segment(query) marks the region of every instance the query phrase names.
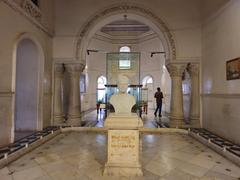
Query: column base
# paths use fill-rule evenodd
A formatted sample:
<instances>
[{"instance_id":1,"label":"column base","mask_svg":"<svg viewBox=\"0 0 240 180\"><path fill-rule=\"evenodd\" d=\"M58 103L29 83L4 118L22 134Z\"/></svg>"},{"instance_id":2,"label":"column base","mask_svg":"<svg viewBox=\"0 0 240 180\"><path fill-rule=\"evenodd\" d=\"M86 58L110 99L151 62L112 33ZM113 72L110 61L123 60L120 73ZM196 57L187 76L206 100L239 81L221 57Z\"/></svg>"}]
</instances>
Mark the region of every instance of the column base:
<instances>
[{"instance_id":1,"label":"column base","mask_svg":"<svg viewBox=\"0 0 240 180\"><path fill-rule=\"evenodd\" d=\"M190 124L192 128L200 128L201 127L200 123L200 119L199 118L191 117L190 118Z\"/></svg>"},{"instance_id":2,"label":"column base","mask_svg":"<svg viewBox=\"0 0 240 180\"><path fill-rule=\"evenodd\" d=\"M56 126L60 126L64 124L64 119L65 121L64 116L65 115L60 114L62 115L56 115L55 113L54 118L54 125Z\"/></svg>"},{"instance_id":3,"label":"column base","mask_svg":"<svg viewBox=\"0 0 240 180\"><path fill-rule=\"evenodd\" d=\"M103 174L105 176L119 176L130 177L143 176L143 173L140 165L139 165L128 167L125 165L119 164L115 164L107 163L105 166Z\"/></svg>"},{"instance_id":4,"label":"column base","mask_svg":"<svg viewBox=\"0 0 240 180\"><path fill-rule=\"evenodd\" d=\"M79 115L69 115L68 117L67 124L71 126L81 126L82 122L81 121L81 116Z\"/></svg>"},{"instance_id":5,"label":"column base","mask_svg":"<svg viewBox=\"0 0 240 180\"><path fill-rule=\"evenodd\" d=\"M170 127L173 128L186 128L190 126L188 125L184 122L184 118L182 118L170 117Z\"/></svg>"}]
</instances>

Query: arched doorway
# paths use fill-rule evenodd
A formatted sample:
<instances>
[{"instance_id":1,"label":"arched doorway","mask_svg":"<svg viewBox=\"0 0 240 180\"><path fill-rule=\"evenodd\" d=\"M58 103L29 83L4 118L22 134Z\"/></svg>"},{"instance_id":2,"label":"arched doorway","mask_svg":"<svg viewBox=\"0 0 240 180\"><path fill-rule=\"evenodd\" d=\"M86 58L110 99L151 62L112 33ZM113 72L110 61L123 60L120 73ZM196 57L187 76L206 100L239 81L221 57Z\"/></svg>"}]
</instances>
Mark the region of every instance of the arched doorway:
<instances>
[{"instance_id":1,"label":"arched doorway","mask_svg":"<svg viewBox=\"0 0 240 180\"><path fill-rule=\"evenodd\" d=\"M146 60L150 60L146 64L147 70L141 65L141 70L145 70L140 72L138 82L143 77L153 72L152 74L155 80L156 85L160 86L162 73L162 65L165 65L175 60L176 56L176 51L175 42L173 36L171 32L163 21L159 17L155 15L150 11L144 8L139 7L134 5L121 5L119 6L111 7L102 11L98 13L86 23L86 25L80 29L75 42L76 51L75 52L76 60L84 64L91 58L94 59L94 54L99 53L99 56L95 59L97 59L94 64L99 64L101 58L100 53L111 52L119 52L121 47L125 50L128 51L127 47L131 46L130 51L135 52L142 52L141 56ZM144 31L146 26L153 32L154 36L154 45L149 43L149 49L146 50L146 46L142 45L145 43L143 43L137 47L130 43L129 39L124 39L121 43L113 41L111 46L105 45L103 46L97 46L101 43L92 44L97 38L93 39L96 34L97 33L103 34L105 26L105 32L109 31L110 27L111 25L116 26L122 21L131 21L139 22L136 24L143 26L142 31ZM129 68L129 62L122 60L120 66L122 70ZM153 98L150 103L149 107L153 109L155 104ZM151 86L152 95L148 95L153 97L153 92L156 87ZM107 37L114 36L117 33L107 34ZM147 64L150 62L155 62L154 66ZM100 73L105 71L101 69L97 69ZM164 56L160 57L160 56L163 51ZM98 68L95 67L91 69L95 70ZM90 56L89 52L94 52ZM156 49L155 43L158 44ZM132 31L136 31L135 27ZM139 44L140 41L135 41ZM114 37L113 40L117 40ZM114 46L117 44L118 47ZM110 42L106 42L106 44ZM158 67L157 69L154 67ZM108 74L107 72L104 73Z\"/></svg>"},{"instance_id":2,"label":"arched doorway","mask_svg":"<svg viewBox=\"0 0 240 180\"><path fill-rule=\"evenodd\" d=\"M105 85L107 84L107 80L105 76L100 76L99 78L98 76L97 83L97 102L105 103Z\"/></svg>"},{"instance_id":3,"label":"arched doorway","mask_svg":"<svg viewBox=\"0 0 240 180\"><path fill-rule=\"evenodd\" d=\"M142 81L143 88L143 92L145 91L147 95L148 103L148 108L150 109L154 109L154 91L153 78L150 76L148 75L144 77Z\"/></svg>"},{"instance_id":4,"label":"arched doorway","mask_svg":"<svg viewBox=\"0 0 240 180\"><path fill-rule=\"evenodd\" d=\"M26 38L19 41L17 45L16 52L16 73L15 102L14 125L14 139L16 140L29 134L39 129L39 124L38 120L40 111L39 104L40 95L39 97L40 88L39 84L40 70L40 55L38 47L31 39Z\"/></svg>"}]
</instances>

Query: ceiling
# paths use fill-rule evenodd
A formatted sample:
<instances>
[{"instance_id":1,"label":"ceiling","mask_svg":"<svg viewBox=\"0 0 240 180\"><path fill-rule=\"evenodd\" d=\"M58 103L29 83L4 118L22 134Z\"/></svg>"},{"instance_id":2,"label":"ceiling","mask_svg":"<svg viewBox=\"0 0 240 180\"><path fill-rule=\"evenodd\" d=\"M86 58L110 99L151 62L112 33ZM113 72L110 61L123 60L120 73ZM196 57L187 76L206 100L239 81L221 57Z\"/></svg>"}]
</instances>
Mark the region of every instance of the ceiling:
<instances>
[{"instance_id":1,"label":"ceiling","mask_svg":"<svg viewBox=\"0 0 240 180\"><path fill-rule=\"evenodd\" d=\"M120 20L115 21L108 24L101 28L100 32L113 36L138 36L150 31L150 27L142 23L135 20L128 19L125 15L124 18Z\"/></svg>"}]
</instances>

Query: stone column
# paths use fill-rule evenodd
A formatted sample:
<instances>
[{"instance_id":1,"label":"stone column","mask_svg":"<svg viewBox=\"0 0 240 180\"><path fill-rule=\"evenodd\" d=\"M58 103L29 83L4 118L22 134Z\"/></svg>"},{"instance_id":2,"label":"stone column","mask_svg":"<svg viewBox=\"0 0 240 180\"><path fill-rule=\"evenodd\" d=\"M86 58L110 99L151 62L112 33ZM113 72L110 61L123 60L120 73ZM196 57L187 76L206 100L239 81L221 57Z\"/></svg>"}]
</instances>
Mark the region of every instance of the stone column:
<instances>
[{"instance_id":1,"label":"stone column","mask_svg":"<svg viewBox=\"0 0 240 180\"><path fill-rule=\"evenodd\" d=\"M81 125L81 120L80 101L80 88L79 83L80 79L80 75L84 68L84 65L82 64L66 64L66 69L69 74L70 79L69 96L69 100L68 115L68 119L67 123L70 125Z\"/></svg>"},{"instance_id":2,"label":"stone column","mask_svg":"<svg viewBox=\"0 0 240 180\"><path fill-rule=\"evenodd\" d=\"M54 69L54 113L53 117L54 119L54 125L62 125L64 121L63 107L62 104L62 86L63 72L63 68L62 64L55 64Z\"/></svg>"},{"instance_id":3,"label":"stone column","mask_svg":"<svg viewBox=\"0 0 240 180\"><path fill-rule=\"evenodd\" d=\"M189 69L189 73L191 78L191 93L190 110L190 122L192 127L200 127L200 104L199 81L199 65L197 64L191 64Z\"/></svg>"},{"instance_id":4,"label":"stone column","mask_svg":"<svg viewBox=\"0 0 240 180\"><path fill-rule=\"evenodd\" d=\"M171 86L171 97L170 116L170 127L181 127L185 126L183 108L183 101L182 82L182 75L186 66L185 64L170 64L166 66L170 74L171 78L172 85Z\"/></svg>"}]
</instances>

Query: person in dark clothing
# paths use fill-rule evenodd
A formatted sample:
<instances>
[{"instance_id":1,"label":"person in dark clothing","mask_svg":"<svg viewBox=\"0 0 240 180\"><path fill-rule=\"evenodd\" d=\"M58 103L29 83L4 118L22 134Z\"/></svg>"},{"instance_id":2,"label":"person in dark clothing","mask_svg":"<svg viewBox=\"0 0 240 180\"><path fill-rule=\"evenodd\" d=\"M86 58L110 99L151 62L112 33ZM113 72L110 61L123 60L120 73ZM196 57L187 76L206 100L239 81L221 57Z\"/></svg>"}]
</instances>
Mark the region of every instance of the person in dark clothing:
<instances>
[{"instance_id":1,"label":"person in dark clothing","mask_svg":"<svg viewBox=\"0 0 240 180\"><path fill-rule=\"evenodd\" d=\"M159 111L159 117L161 117L162 104L163 92L162 94L161 90L159 86L157 89L157 91L154 96L156 99L156 103L157 107L154 113L155 117L157 116L157 112Z\"/></svg>"}]
</instances>

